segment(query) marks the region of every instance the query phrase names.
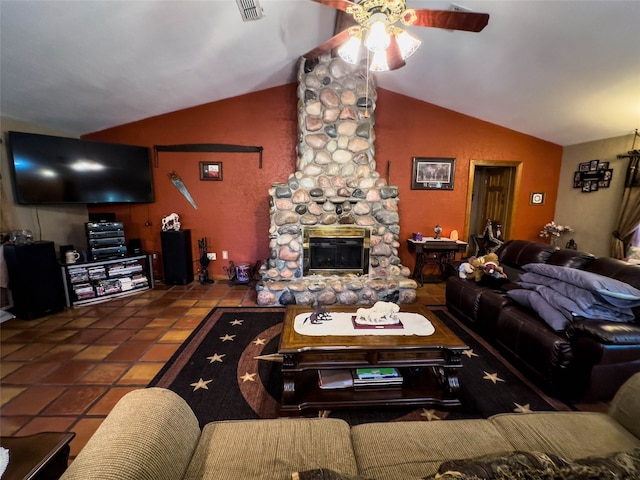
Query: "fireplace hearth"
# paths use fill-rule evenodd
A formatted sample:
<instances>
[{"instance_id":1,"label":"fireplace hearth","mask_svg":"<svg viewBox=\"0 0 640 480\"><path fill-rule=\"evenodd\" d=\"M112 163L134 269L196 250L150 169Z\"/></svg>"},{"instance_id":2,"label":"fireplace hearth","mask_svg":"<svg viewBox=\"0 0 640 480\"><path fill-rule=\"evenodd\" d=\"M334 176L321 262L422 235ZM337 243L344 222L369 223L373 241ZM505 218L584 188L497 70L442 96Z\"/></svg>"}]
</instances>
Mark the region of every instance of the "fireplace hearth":
<instances>
[{"instance_id":1,"label":"fireplace hearth","mask_svg":"<svg viewBox=\"0 0 640 480\"><path fill-rule=\"evenodd\" d=\"M411 303L415 301L417 284L410 276L410 269L400 263L399 253L399 187L387 183L376 170L374 139L375 109L377 97L374 78L366 73L366 65L350 65L327 54L317 59L301 59L298 71L298 120L297 170L289 176L286 182L273 184L269 191L270 201L269 258L260 268L261 281L257 284L257 302L261 305L371 305L378 301L392 301L398 303Z\"/></svg>"}]
</instances>

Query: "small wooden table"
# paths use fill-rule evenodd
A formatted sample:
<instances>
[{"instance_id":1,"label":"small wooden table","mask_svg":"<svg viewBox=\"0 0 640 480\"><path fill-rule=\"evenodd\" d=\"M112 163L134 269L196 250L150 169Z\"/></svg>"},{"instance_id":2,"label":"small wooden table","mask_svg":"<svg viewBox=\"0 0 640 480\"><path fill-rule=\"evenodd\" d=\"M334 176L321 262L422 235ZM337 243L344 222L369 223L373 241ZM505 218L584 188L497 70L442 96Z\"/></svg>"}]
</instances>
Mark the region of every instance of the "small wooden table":
<instances>
[{"instance_id":1,"label":"small wooden table","mask_svg":"<svg viewBox=\"0 0 640 480\"><path fill-rule=\"evenodd\" d=\"M419 241L408 239L408 244L410 252L414 253L416 258L415 265L411 278L412 278L421 284L425 283L422 271L427 264L434 264L438 266L440 274L435 282L441 281L447 263L455 258L456 253L461 253L466 251L468 243L458 240L453 240L443 237L436 239L432 237L426 237Z\"/></svg>"},{"instance_id":2,"label":"small wooden table","mask_svg":"<svg viewBox=\"0 0 640 480\"><path fill-rule=\"evenodd\" d=\"M70 450L69 442L75 437L75 433L44 432L32 435L19 437L1 437L0 444L9 451L9 463L6 471L2 476L2 480L56 480L63 474L67 467Z\"/></svg>"},{"instance_id":3,"label":"small wooden table","mask_svg":"<svg viewBox=\"0 0 640 480\"><path fill-rule=\"evenodd\" d=\"M462 366L461 355L468 347L429 310L421 304L401 305L401 311L419 313L428 319L435 328L435 332L429 336L407 335L334 335L313 336L298 334L293 327L297 314L314 312L311 308L300 306L287 306L278 352L283 355L282 375L283 381L280 416L298 415L305 409L326 410L349 407L424 406L455 407L460 405L458 371ZM321 389L318 384L318 370L329 369L351 369L372 367L394 367L399 369L404 379L401 387L387 388L362 388ZM328 306L330 312L355 312L358 306Z\"/></svg>"}]
</instances>

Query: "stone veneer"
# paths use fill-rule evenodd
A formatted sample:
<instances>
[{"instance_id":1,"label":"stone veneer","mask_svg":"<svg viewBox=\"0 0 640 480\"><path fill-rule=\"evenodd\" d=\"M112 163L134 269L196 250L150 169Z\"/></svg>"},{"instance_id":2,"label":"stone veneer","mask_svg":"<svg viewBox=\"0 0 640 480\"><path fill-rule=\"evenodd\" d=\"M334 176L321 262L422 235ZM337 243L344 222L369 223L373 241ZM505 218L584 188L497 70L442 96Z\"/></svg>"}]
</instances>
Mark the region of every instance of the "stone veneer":
<instances>
[{"instance_id":1,"label":"stone veneer","mask_svg":"<svg viewBox=\"0 0 640 480\"><path fill-rule=\"evenodd\" d=\"M317 59L301 59L298 72L298 125L299 129L297 171L289 176L287 183L276 183L270 189L270 257L260 269L260 281L257 286L257 301L259 305L330 305L335 304L370 305L380 300L407 303L415 302L417 283L409 278L410 270L401 264L398 255L399 242L398 187L389 185L375 170L374 149L374 112L377 95L374 80L363 65L353 66L327 54ZM337 227L355 225L371 229L368 273L363 275L303 275L303 231L306 226L324 226Z\"/></svg>"}]
</instances>

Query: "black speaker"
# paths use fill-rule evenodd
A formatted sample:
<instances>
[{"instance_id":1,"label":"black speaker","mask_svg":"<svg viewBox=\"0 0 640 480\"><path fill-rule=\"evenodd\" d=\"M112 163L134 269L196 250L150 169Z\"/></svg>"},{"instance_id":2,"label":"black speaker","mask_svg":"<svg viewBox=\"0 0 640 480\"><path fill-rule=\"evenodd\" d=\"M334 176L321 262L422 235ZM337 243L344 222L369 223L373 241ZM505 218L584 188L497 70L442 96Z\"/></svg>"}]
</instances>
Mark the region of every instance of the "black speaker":
<instances>
[{"instance_id":1,"label":"black speaker","mask_svg":"<svg viewBox=\"0 0 640 480\"><path fill-rule=\"evenodd\" d=\"M170 285L186 285L194 280L194 272L190 229L178 231L161 231L161 238L162 252L164 275L164 283Z\"/></svg>"},{"instance_id":2,"label":"black speaker","mask_svg":"<svg viewBox=\"0 0 640 480\"><path fill-rule=\"evenodd\" d=\"M11 310L16 317L26 320L30 320L64 310L64 294L61 269L57 260L54 242L38 241L31 244L19 245L4 245L4 253L9 275L9 286L12 294L14 306Z\"/></svg>"},{"instance_id":3,"label":"black speaker","mask_svg":"<svg viewBox=\"0 0 640 480\"><path fill-rule=\"evenodd\" d=\"M137 255L142 253L141 239L137 239L133 238L135 239L130 239L128 243L128 254L131 255Z\"/></svg>"},{"instance_id":4,"label":"black speaker","mask_svg":"<svg viewBox=\"0 0 640 480\"><path fill-rule=\"evenodd\" d=\"M89 222L97 222L95 223L104 222L115 222L116 220L116 214L112 212L105 212L101 213L89 213Z\"/></svg>"}]
</instances>

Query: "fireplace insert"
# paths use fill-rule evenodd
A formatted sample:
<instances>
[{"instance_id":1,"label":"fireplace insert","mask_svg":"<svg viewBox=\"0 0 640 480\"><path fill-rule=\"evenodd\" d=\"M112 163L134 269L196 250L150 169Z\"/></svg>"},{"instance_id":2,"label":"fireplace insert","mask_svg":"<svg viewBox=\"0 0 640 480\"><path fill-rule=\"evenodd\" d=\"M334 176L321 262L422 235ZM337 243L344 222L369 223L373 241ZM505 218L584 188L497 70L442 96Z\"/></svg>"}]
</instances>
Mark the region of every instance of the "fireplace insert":
<instances>
[{"instance_id":1,"label":"fireplace insert","mask_svg":"<svg viewBox=\"0 0 640 480\"><path fill-rule=\"evenodd\" d=\"M304 250L303 255L304 275L313 274L322 274L326 275L339 274L353 274L360 275L368 273L369 263L370 230L362 227L346 226L319 226L309 227L304 230L303 246Z\"/></svg>"}]
</instances>

